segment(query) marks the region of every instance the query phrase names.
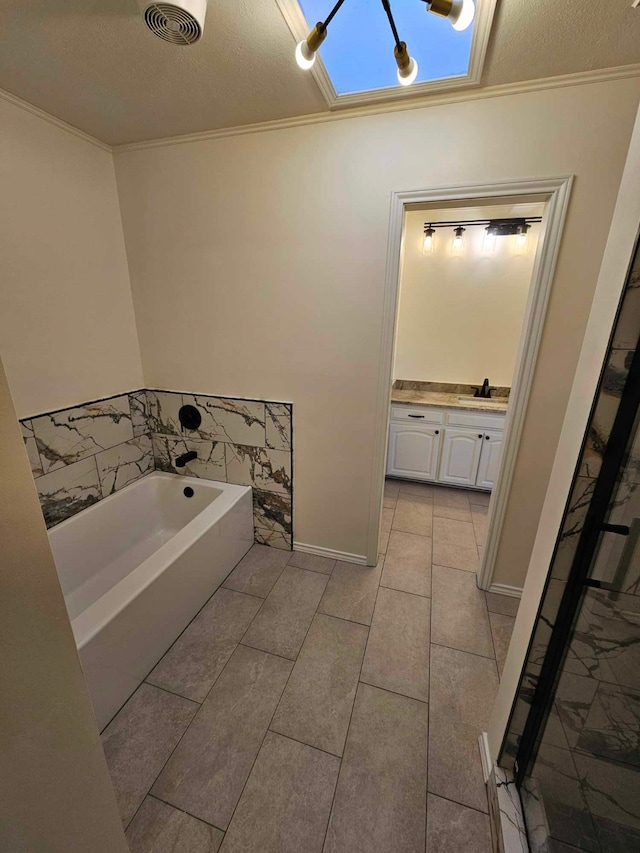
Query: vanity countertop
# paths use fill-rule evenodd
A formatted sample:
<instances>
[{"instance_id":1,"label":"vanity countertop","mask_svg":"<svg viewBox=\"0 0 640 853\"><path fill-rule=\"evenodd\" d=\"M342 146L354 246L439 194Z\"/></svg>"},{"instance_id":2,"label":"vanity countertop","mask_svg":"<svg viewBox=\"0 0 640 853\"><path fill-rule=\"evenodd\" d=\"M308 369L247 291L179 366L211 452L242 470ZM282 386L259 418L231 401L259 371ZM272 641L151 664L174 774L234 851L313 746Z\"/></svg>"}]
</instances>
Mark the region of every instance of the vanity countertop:
<instances>
[{"instance_id":1,"label":"vanity countertop","mask_svg":"<svg viewBox=\"0 0 640 853\"><path fill-rule=\"evenodd\" d=\"M492 398L492 404L484 405L479 399L477 403L458 400L459 396L473 392L467 389L445 390L432 390L426 387L404 388L395 387L400 383L395 382L392 390L391 403L398 404L463 409L471 411L492 412L503 413L507 411L508 403L508 397L498 397ZM410 383L416 386L429 386L437 383Z\"/></svg>"}]
</instances>

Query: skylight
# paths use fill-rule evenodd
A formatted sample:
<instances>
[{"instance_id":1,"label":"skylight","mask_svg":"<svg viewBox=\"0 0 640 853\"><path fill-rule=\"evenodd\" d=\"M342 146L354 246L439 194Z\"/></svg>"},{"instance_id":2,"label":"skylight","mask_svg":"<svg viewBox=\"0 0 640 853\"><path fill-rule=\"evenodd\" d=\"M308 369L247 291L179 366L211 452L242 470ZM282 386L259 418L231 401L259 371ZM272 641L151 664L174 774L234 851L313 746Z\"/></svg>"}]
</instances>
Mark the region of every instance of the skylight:
<instances>
[{"instance_id":1,"label":"skylight","mask_svg":"<svg viewBox=\"0 0 640 853\"><path fill-rule=\"evenodd\" d=\"M341 8L339 14L329 27L328 37L319 51L334 88L339 96L397 86L397 68L393 53L394 42L384 10L379 0L347 0ZM411 56L417 60L419 71L415 83L426 83L468 74L474 25L463 32L456 32L445 19L429 14L422 0L392 0L392 9L400 38L407 42ZM298 0L309 29L325 18L336 0Z\"/></svg>"}]
</instances>

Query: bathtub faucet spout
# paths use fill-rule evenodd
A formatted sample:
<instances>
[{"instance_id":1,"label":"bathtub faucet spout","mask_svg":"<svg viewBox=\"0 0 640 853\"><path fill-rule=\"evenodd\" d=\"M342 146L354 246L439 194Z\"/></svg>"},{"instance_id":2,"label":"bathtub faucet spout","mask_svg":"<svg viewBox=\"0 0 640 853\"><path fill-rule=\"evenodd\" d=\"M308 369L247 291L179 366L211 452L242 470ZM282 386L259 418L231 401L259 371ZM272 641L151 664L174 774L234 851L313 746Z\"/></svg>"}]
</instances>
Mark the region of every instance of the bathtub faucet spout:
<instances>
[{"instance_id":1,"label":"bathtub faucet spout","mask_svg":"<svg viewBox=\"0 0 640 853\"><path fill-rule=\"evenodd\" d=\"M197 451L189 451L175 458L175 463L176 467L181 468L185 467L187 463L197 458Z\"/></svg>"}]
</instances>

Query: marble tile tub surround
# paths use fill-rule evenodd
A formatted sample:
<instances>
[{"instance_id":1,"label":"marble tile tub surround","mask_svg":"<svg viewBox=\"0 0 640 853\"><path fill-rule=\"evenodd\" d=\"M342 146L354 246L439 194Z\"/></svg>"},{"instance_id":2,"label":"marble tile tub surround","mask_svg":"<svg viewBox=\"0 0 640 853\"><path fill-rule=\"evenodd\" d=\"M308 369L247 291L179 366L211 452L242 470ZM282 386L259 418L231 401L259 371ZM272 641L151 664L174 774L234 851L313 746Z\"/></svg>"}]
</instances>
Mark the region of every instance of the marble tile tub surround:
<instances>
[{"instance_id":1,"label":"marble tile tub surround","mask_svg":"<svg viewBox=\"0 0 640 853\"><path fill-rule=\"evenodd\" d=\"M169 391L140 389L134 391L31 417L21 421L23 436L47 525L51 527L154 470L215 480L253 487L255 537L257 542L287 550L292 548L292 405L287 403L212 396ZM183 433L178 416L180 407L187 404L196 406L203 416L199 429ZM189 450L195 450L199 457L181 469L175 467L175 457Z\"/></svg>"},{"instance_id":2,"label":"marble tile tub surround","mask_svg":"<svg viewBox=\"0 0 640 853\"><path fill-rule=\"evenodd\" d=\"M143 389L23 419L20 424L47 527L52 527L154 470L151 436L147 427L146 395Z\"/></svg>"},{"instance_id":3,"label":"marble tile tub surround","mask_svg":"<svg viewBox=\"0 0 640 853\"><path fill-rule=\"evenodd\" d=\"M202 395L170 391L147 389L148 423L156 469L172 473L253 486L255 542L291 551L293 539L292 521L293 481L292 432L292 405L287 403ZM202 414L202 422L197 430L182 432L177 413L182 405L194 405ZM175 457L189 450L197 451L198 457L183 468L175 468Z\"/></svg>"}]
</instances>

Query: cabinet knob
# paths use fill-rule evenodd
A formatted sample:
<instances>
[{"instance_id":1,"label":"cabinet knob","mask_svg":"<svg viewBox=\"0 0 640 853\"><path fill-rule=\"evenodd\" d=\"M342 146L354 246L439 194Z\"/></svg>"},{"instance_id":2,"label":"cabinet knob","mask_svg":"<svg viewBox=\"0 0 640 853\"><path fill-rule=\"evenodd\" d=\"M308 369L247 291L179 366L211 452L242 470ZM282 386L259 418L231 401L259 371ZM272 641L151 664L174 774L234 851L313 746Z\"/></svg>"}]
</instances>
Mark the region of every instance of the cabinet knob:
<instances>
[{"instance_id":1,"label":"cabinet knob","mask_svg":"<svg viewBox=\"0 0 640 853\"><path fill-rule=\"evenodd\" d=\"M490 436L489 435L485 435L485 439L488 440L490 440Z\"/></svg>"},{"instance_id":2,"label":"cabinet knob","mask_svg":"<svg viewBox=\"0 0 640 853\"><path fill-rule=\"evenodd\" d=\"M483 438L483 434L478 434L478 436L481 440Z\"/></svg>"},{"instance_id":3,"label":"cabinet knob","mask_svg":"<svg viewBox=\"0 0 640 853\"><path fill-rule=\"evenodd\" d=\"M435 435L439 435L439 430L435 430Z\"/></svg>"}]
</instances>

